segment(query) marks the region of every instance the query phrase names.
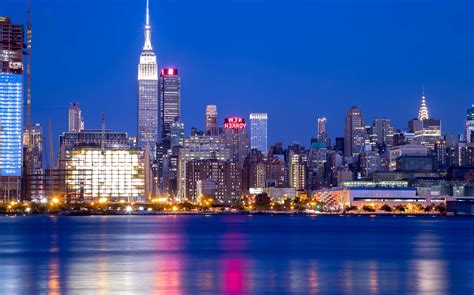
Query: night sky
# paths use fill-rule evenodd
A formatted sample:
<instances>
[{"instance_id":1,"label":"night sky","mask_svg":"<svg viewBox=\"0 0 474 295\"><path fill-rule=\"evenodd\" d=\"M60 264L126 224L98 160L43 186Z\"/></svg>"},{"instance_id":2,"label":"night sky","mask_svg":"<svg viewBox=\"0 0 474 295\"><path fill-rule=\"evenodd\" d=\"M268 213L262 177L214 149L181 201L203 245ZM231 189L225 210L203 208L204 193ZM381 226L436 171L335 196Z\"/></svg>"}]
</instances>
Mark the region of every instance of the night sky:
<instances>
[{"instance_id":1,"label":"night sky","mask_svg":"<svg viewBox=\"0 0 474 295\"><path fill-rule=\"evenodd\" d=\"M225 116L243 116L247 119L250 112L269 112L269 144L281 139L286 144L296 141L308 145L310 137L314 136L317 116L327 116L330 137L342 136L345 112L353 105L362 107L367 125L375 117L390 117L397 128L406 128L407 120L417 116L423 83L431 116L442 119L444 133L462 133L466 110L474 101L474 0L452 0L426 1L380 0L363 1L335 0L151 0L152 43L160 66L175 66L180 70L182 85L182 116L187 134L192 126L203 130L205 105L217 103L220 124ZM67 128L67 109L71 101L78 101L82 107L87 128L100 128L101 113L105 112L107 128L136 134L136 102L137 66L143 43L143 28L145 20L145 0L32 0L33 40L33 120L45 124L51 118L55 135ZM15 23L26 23L26 0L1 0L0 15L10 16Z\"/></svg>"}]
</instances>

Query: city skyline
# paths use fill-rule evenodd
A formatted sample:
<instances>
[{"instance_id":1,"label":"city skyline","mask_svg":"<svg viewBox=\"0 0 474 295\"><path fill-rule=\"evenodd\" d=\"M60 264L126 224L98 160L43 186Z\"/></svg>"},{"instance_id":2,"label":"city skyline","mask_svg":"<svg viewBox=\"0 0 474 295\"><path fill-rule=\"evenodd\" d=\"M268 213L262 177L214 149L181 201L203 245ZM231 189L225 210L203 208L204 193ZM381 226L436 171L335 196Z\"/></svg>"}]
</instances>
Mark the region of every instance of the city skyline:
<instances>
[{"instance_id":1,"label":"city skyline","mask_svg":"<svg viewBox=\"0 0 474 295\"><path fill-rule=\"evenodd\" d=\"M418 45L429 43L431 48L442 40L457 42L460 51L459 58L453 57L449 48L438 47L437 52L445 52L444 60L449 60L453 64L437 68L435 58L430 59L415 52L409 54L409 60L426 64L426 73L415 76L412 72L402 79L389 79L383 83L369 71L358 87L354 89L354 76L345 87L333 92L320 84L335 75L326 68L319 68L316 72L301 68L301 59L297 62L304 79L295 85L300 86L298 104L308 105L292 118L295 124L303 127L296 130L287 129L285 121L289 118L280 109L282 104L294 111L296 106L291 98L285 95L292 87L277 88L283 92L273 101L274 92L266 93L271 88L268 79L275 78L275 66L287 63L275 59L271 62L260 56L260 52L269 47L257 42L256 55L250 54L250 59L260 58L267 66L258 63L248 68L251 75L236 77L227 70L222 72L229 80L225 89L219 85L213 88L195 75L204 73L209 76L216 72L216 66L200 67L189 63L189 56L202 53L203 48L201 42L187 48L171 35L176 29L183 30L182 25L170 26L167 13L173 7L172 3L151 1L151 25L153 33L157 40L155 46L163 66L174 66L180 68L183 84L182 96L183 101L182 120L185 124L185 131L188 135L192 126L203 130L202 113L208 103L217 104L221 117L234 116L247 117L251 112L265 111L273 118L269 123L269 143L281 140L288 144L296 141L306 145L314 134L313 121L320 116L328 117L328 134L332 139L343 134L343 124L345 112L351 105L356 105L362 109L368 122L377 117L386 117L392 120L394 128L406 129L408 120L416 117L424 83L431 114L443 121L443 133L463 134L464 112L472 103L472 75L468 69L472 62L472 51L468 42L462 42L461 37L466 36L472 31L469 26L469 14L463 13L460 8L443 1L424 12L425 22L434 23L436 14L442 13L457 28L463 28L455 38L442 33L437 42L421 42L433 41L435 29L421 28L427 31ZM52 98L46 97L45 90L39 84L44 73L50 70L41 65L52 56L45 54L44 41L54 37L60 31L57 27L47 32L41 22L35 25L35 57L34 61L32 121L46 126L50 117L53 123L54 142L60 133L68 128L65 118L70 101L78 101L81 105L85 119L91 128L100 128L100 113L105 112L109 128L126 131L131 135L135 135L135 114L128 111L136 104L133 74L121 75L115 74L115 65L124 69L136 67L136 55L143 41L143 8L146 3L125 1L110 8L111 13L101 20L105 30L112 24L118 28L127 27L123 34L107 34L103 40L96 39L79 57L95 57L102 42L107 41L115 50L107 56L106 65L99 60L92 68L102 69L90 77L81 70L71 75L80 79L62 80ZM333 80L331 88L335 89L338 83L342 83L345 76L372 68L375 72L386 70L376 62L378 55L366 59L367 64L362 66L358 58L350 71L341 67L341 79ZM203 55L203 62L223 61L231 71L237 67L229 59L235 58L235 52L222 44L222 54ZM281 9L286 8L295 13L299 12L302 4L279 1L274 5L258 4L250 17L255 17L254 13L267 9L282 13ZM337 15L345 15L356 1L337 5L309 4L310 11L319 8ZM23 11L16 4L7 0L5 14L10 15L15 23L26 23L26 0ZM32 3L32 20L40 19L46 6L59 13L73 4L54 5L45 1L43 8L36 2ZM368 17L373 17L377 13L388 14L389 5L378 4L371 7ZM130 9L130 17L124 24L117 16L117 9L123 5ZM340 58L344 60L352 53L360 54L360 50L369 44L355 43L354 51L344 51ZM439 84L439 73L447 67L461 80L447 77ZM75 34L68 37L71 42L79 42L86 29L74 28ZM107 83L90 91L94 80L99 80L105 73L110 78ZM314 45L319 40L296 35L290 37ZM134 49L118 61L117 57L125 52L116 45L127 42L127 49ZM329 27L316 32L324 35L344 28ZM93 20L104 7L98 2L96 12L88 12ZM307 67L322 62L319 58L307 59ZM258 87L249 80L263 77L268 76ZM402 39L407 28L403 27L393 38ZM359 28L375 30L351 18ZM278 26L271 18L269 36ZM289 53L298 50L298 46L290 47L286 43L285 48ZM246 54L255 44L242 45ZM383 100L394 101L388 111ZM55 58L64 63L65 57L58 53ZM187 14L192 5L182 7L182 12ZM395 30L390 24L383 22L382 27ZM257 91L251 95L245 95L253 86ZM370 53L380 46L371 43ZM455 10L461 13L456 19L451 15ZM414 32L408 32L407 41L414 37ZM106 103L117 98L121 104ZM453 105L448 102L455 98L459 103ZM334 45L319 45L327 50ZM235 5L237 9L243 9L245 4ZM287 60L295 61L293 55L289 54ZM207 7L212 3L222 8L212 1L203 4ZM398 54L392 58L400 59L404 54ZM130 120L120 120L126 114ZM412 11L422 8L414 5ZM59 16L51 22L61 21ZM184 40L188 33L182 31ZM413 12L407 12L407 16L413 16ZM123 83L116 80L129 79ZM68 66L65 73L71 73ZM61 48L65 44L55 44ZM91 38L98 32L93 31ZM216 29L208 28L212 33ZM378 36L387 42L384 36ZM237 80L242 86L236 86ZM67 48L70 53L74 48ZM196 108L203 111L194 112ZM237 66L238 73L242 70ZM400 69L394 68L400 74Z\"/></svg>"},{"instance_id":2,"label":"city skyline","mask_svg":"<svg viewBox=\"0 0 474 295\"><path fill-rule=\"evenodd\" d=\"M180 0L2 0L0 20L0 217L0 231L2 266L1 286L7 294L113 293L134 294L164 293L255 294L283 293L374 294L434 293L463 294L474 290L470 274L474 273L473 239L474 195L474 41L474 2L470 0L338 0Z\"/></svg>"}]
</instances>

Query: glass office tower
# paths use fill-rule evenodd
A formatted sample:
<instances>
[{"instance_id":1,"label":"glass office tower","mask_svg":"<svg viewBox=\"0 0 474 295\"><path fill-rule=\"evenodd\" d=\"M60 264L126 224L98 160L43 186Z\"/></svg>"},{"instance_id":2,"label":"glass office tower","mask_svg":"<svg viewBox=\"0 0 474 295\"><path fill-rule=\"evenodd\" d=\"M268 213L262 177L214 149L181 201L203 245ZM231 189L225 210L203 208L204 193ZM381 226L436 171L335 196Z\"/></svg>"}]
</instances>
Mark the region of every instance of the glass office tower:
<instances>
[{"instance_id":1,"label":"glass office tower","mask_svg":"<svg viewBox=\"0 0 474 295\"><path fill-rule=\"evenodd\" d=\"M24 33L23 26L19 24L11 24L9 17L0 17L0 126L0 192L2 201L6 201L20 198L20 181L22 169L22 117L23 95L23 59Z\"/></svg>"},{"instance_id":2,"label":"glass office tower","mask_svg":"<svg viewBox=\"0 0 474 295\"><path fill-rule=\"evenodd\" d=\"M267 125L268 117L267 113L250 113L250 122L251 128L250 132L251 136L251 149L257 149L265 154L268 152L267 143Z\"/></svg>"}]
</instances>

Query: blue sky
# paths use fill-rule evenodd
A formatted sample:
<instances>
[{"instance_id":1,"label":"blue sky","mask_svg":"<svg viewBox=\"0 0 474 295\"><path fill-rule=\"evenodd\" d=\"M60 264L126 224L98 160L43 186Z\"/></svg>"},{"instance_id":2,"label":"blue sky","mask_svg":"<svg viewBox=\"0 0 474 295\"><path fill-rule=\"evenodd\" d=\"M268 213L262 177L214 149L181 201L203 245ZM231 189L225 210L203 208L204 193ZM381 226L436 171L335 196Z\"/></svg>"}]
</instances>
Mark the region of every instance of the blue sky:
<instances>
[{"instance_id":1,"label":"blue sky","mask_svg":"<svg viewBox=\"0 0 474 295\"><path fill-rule=\"evenodd\" d=\"M327 116L330 137L342 136L345 112L354 104L362 108L367 123L376 117L390 117L397 128L405 128L408 120L417 115L423 83L430 112L435 117L442 119L444 133L462 133L466 108L474 103L474 2L469 0L373 0L369 1L331 0L151 0L152 41L161 66L176 66L182 77L182 116L187 132L193 127L203 128L205 104L217 104L221 123L225 116L247 116L251 112L269 112L269 144L281 139L286 144L296 141L306 144L315 133L316 117ZM142 46L145 5L145 0L32 0L33 34L33 120L46 125L49 117L52 121L55 135L67 128L67 107L71 101L80 102L88 128L100 128L101 113L105 112L107 128L136 133L136 88L137 64ZM26 0L3 0L0 4L0 14L9 16L17 23L26 23Z\"/></svg>"}]
</instances>

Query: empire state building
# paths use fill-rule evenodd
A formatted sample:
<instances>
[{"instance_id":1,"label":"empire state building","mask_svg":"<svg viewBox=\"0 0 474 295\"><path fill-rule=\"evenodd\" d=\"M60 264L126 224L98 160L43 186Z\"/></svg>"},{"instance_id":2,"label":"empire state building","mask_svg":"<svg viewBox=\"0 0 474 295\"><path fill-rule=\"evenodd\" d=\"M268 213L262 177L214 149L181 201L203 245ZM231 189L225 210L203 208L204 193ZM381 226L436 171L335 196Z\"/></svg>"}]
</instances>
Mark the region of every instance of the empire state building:
<instances>
[{"instance_id":1,"label":"empire state building","mask_svg":"<svg viewBox=\"0 0 474 295\"><path fill-rule=\"evenodd\" d=\"M153 50L151 42L151 28L149 22L149 1L147 0L146 5L146 21L144 33L145 33L145 40L142 52L140 56L140 62L138 66L138 86L137 121L137 140L138 146L143 148L148 144L152 150L155 149L158 138L158 69L157 58Z\"/></svg>"}]
</instances>

